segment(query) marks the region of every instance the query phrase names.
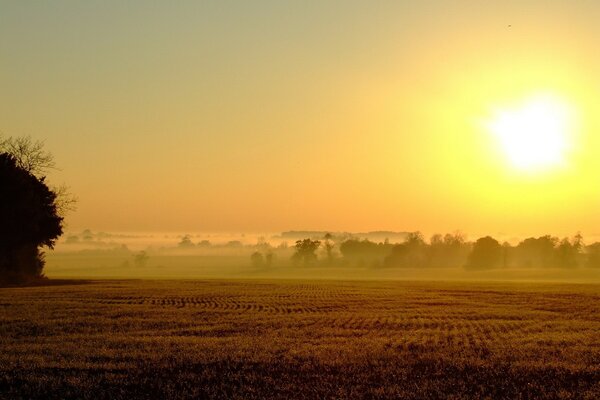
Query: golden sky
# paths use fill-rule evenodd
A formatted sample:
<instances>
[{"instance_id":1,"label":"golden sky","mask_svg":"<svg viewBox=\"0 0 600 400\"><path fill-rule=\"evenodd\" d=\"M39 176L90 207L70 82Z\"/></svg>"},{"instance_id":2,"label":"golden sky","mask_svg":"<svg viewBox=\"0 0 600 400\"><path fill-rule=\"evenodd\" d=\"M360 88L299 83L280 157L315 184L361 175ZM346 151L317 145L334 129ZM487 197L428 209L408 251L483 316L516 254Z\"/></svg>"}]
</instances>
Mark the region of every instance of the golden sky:
<instances>
[{"instance_id":1,"label":"golden sky","mask_svg":"<svg viewBox=\"0 0 600 400\"><path fill-rule=\"evenodd\" d=\"M121 231L274 231L291 229L463 231L510 235L600 233L600 91L600 3L593 1L377 1L211 1L203 2L89 1L21 2L0 3L0 130L5 134L43 139L61 167L50 179L68 184L79 199L78 210L68 217L69 227ZM556 128L556 113L569 113L559 132L562 142L554 156L542 153L551 143L547 132ZM535 109L538 98L552 99L554 106ZM541 159L556 160L538 168L523 167ZM515 162L515 150L523 162Z\"/></svg>"}]
</instances>

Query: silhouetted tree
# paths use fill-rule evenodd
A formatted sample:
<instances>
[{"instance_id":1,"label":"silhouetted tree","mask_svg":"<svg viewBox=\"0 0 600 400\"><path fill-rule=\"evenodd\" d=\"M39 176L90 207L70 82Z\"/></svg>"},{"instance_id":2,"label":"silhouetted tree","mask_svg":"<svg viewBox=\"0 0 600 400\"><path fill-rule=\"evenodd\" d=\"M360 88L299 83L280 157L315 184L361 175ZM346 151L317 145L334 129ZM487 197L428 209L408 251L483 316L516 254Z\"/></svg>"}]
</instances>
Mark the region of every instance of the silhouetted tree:
<instances>
[{"instance_id":1,"label":"silhouetted tree","mask_svg":"<svg viewBox=\"0 0 600 400\"><path fill-rule=\"evenodd\" d=\"M35 141L28 137L11 137L0 139L0 152L10 154L14 159L17 166L25 170L35 176L41 176L45 174L50 170L55 169L56 165L52 154L44 150L44 143L40 141Z\"/></svg>"},{"instance_id":2,"label":"silhouetted tree","mask_svg":"<svg viewBox=\"0 0 600 400\"><path fill-rule=\"evenodd\" d=\"M53 155L45 150L43 141L37 141L28 136L23 137L18 137L0 138L0 153L5 153L11 155L15 160L17 166L25 170L40 180L50 170L56 169L56 166ZM59 215L63 215L69 211L74 211L77 200L70 192L67 186L62 185L50 188L55 195L54 203Z\"/></svg>"},{"instance_id":3,"label":"silhouetted tree","mask_svg":"<svg viewBox=\"0 0 600 400\"><path fill-rule=\"evenodd\" d=\"M478 239L474 244L471 252L469 255L466 267L476 269L490 269L499 267L503 265L504 253L502 246L497 240L489 236L486 236Z\"/></svg>"},{"instance_id":4,"label":"silhouetted tree","mask_svg":"<svg viewBox=\"0 0 600 400\"><path fill-rule=\"evenodd\" d=\"M295 252L293 256L292 255L292 260L296 263L302 262L304 266L308 266L314 263L317 259L316 252L319 247L321 243L319 240L305 239L296 241L295 248Z\"/></svg>"},{"instance_id":5,"label":"silhouetted tree","mask_svg":"<svg viewBox=\"0 0 600 400\"><path fill-rule=\"evenodd\" d=\"M43 276L44 257L39 247L45 246L53 249L55 241L62 233L62 225L63 217L59 215L56 203L56 194L46 185L44 177L37 178L30 170L23 167L17 159L8 153L0 153L0 280L15 282Z\"/></svg>"}]
</instances>

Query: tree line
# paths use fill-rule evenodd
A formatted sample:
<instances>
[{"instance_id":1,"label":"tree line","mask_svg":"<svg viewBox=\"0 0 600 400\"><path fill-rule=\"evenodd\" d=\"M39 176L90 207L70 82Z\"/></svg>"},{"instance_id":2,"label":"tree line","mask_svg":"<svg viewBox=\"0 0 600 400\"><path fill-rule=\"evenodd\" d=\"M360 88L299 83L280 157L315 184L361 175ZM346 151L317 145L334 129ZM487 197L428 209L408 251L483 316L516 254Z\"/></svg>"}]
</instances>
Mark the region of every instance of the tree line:
<instances>
[{"instance_id":1,"label":"tree line","mask_svg":"<svg viewBox=\"0 0 600 400\"><path fill-rule=\"evenodd\" d=\"M352 266L376 268L396 267L413 268L431 268L462 267L470 269L525 268L557 268L600 267L600 241L587 245L580 234L562 239L549 235L527 238L514 245L507 242L501 242L490 236L484 236L472 242L467 240L462 233L436 234L426 241L421 232L411 232L401 243L375 242L366 239L352 238L339 240L328 234L319 239L307 238L296 241L290 261L297 266ZM253 263L263 265L264 256L262 251L258 250L251 255Z\"/></svg>"}]
</instances>

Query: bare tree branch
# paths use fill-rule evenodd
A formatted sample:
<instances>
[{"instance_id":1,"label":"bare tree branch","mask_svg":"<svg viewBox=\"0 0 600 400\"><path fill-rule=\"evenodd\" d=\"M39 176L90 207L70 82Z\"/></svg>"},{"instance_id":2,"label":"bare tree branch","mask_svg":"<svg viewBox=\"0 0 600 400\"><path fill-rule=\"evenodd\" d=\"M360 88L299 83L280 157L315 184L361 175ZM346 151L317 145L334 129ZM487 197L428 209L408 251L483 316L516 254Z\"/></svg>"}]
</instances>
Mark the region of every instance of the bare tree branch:
<instances>
[{"instance_id":1,"label":"bare tree branch","mask_svg":"<svg viewBox=\"0 0 600 400\"><path fill-rule=\"evenodd\" d=\"M24 137L12 137L4 138L0 136L0 153L8 153L14 158L18 166L39 178L44 180L44 176L48 171L57 169L53 155L45 150L43 141L35 140L28 136ZM58 213L63 216L68 213L76 210L77 198L71 193L66 185L51 187L56 196L55 203Z\"/></svg>"},{"instance_id":2,"label":"bare tree branch","mask_svg":"<svg viewBox=\"0 0 600 400\"><path fill-rule=\"evenodd\" d=\"M63 216L70 212L76 211L77 207L76 206L78 199L70 192L68 186L64 185L56 186L52 187L52 190L56 195L55 203L58 214Z\"/></svg>"},{"instance_id":3,"label":"bare tree branch","mask_svg":"<svg viewBox=\"0 0 600 400\"><path fill-rule=\"evenodd\" d=\"M56 169L56 165L52 154L44 150L44 141L34 140L27 135L26 137L11 137L4 139L0 139L0 152L9 153L14 157L18 165L32 174L38 176L43 175L52 169Z\"/></svg>"}]
</instances>

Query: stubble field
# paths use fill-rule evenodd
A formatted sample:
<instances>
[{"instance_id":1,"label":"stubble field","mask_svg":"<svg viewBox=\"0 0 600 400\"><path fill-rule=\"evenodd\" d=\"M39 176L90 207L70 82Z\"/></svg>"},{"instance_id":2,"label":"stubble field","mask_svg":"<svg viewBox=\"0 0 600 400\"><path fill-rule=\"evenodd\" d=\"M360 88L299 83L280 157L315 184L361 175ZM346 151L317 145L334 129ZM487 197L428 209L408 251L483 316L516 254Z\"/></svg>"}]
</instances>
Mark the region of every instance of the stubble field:
<instances>
[{"instance_id":1,"label":"stubble field","mask_svg":"<svg viewBox=\"0 0 600 400\"><path fill-rule=\"evenodd\" d=\"M25 288L0 288L0 399L41 398L127 399L134 398L428 398L600 398L600 285L497 283L275 281L95 281Z\"/></svg>"}]
</instances>

